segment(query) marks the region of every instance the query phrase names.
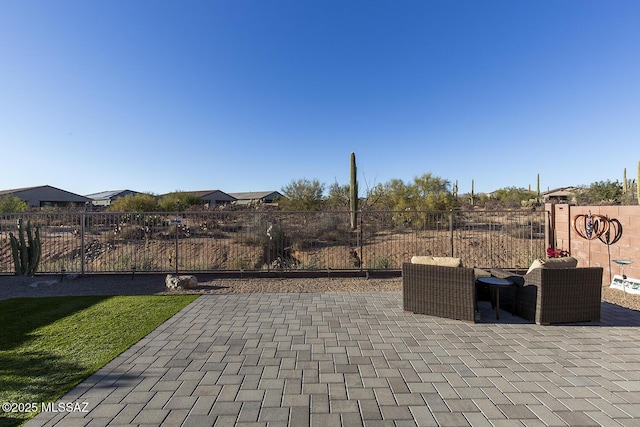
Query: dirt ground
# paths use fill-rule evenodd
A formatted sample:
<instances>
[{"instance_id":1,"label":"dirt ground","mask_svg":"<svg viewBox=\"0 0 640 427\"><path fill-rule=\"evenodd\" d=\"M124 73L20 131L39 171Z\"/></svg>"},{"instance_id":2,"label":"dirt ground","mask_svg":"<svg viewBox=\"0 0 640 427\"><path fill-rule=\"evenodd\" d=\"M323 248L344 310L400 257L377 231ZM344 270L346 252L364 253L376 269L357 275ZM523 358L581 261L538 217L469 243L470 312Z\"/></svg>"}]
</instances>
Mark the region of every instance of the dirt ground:
<instances>
[{"instance_id":1,"label":"dirt ground","mask_svg":"<svg viewBox=\"0 0 640 427\"><path fill-rule=\"evenodd\" d=\"M199 286L186 290L168 290L165 284L166 275L105 275L69 276L62 279L60 275L44 276L29 278L14 276L0 276L0 300L18 297L27 297L69 295L100 295L185 294L203 294L296 292L329 292L402 291L401 277L391 278L340 277L298 278L221 278L195 274Z\"/></svg>"},{"instance_id":2,"label":"dirt ground","mask_svg":"<svg viewBox=\"0 0 640 427\"><path fill-rule=\"evenodd\" d=\"M402 292L402 277L382 278L348 277L286 278L226 278L195 274L199 285L193 289L176 291L169 291L165 284L166 275L139 275L103 275L67 276L63 278L59 275L28 277L10 276L0 276L0 300L19 297L61 296L68 295L146 295L151 294L166 295L182 293L201 294L299 292L383 292L387 291ZM640 311L640 295L626 294L605 284L603 288L603 301Z\"/></svg>"}]
</instances>

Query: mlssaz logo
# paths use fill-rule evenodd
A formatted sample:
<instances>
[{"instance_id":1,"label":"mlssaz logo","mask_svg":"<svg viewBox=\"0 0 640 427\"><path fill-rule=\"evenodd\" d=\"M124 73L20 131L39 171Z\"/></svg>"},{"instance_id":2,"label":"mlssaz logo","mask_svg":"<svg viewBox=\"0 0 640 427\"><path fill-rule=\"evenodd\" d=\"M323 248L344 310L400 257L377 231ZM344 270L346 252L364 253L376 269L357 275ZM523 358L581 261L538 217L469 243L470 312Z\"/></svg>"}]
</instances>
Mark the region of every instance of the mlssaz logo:
<instances>
[{"instance_id":1,"label":"mlssaz logo","mask_svg":"<svg viewBox=\"0 0 640 427\"><path fill-rule=\"evenodd\" d=\"M55 413L72 412L81 412L85 413L89 412L88 407L88 402L47 402L42 404L42 412L51 412Z\"/></svg>"}]
</instances>

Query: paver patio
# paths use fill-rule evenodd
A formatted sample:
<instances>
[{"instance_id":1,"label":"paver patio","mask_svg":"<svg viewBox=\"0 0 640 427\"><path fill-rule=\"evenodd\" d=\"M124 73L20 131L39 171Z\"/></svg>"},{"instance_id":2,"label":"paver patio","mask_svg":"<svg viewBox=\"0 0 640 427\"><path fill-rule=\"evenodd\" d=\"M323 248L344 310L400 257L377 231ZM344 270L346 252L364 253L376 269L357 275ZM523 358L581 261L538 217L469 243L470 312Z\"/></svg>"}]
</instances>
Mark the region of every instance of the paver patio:
<instances>
[{"instance_id":1,"label":"paver patio","mask_svg":"<svg viewBox=\"0 0 640 427\"><path fill-rule=\"evenodd\" d=\"M26 425L92 426L107 425L228 426L342 426L640 426L640 313L604 303L601 323L540 327L504 313L498 324L490 313L485 317L489 323L473 324L403 312L401 292L337 293L235 294L202 296L63 397L60 402L87 402L87 412L41 413Z\"/></svg>"}]
</instances>

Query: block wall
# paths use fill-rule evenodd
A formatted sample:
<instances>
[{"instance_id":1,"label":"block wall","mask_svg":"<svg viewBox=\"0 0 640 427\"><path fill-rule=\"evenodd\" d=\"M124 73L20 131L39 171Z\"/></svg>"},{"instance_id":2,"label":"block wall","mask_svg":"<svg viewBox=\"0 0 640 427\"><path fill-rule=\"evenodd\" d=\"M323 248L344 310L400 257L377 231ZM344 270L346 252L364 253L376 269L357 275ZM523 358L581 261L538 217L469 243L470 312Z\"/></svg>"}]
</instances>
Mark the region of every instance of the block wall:
<instances>
[{"instance_id":1,"label":"block wall","mask_svg":"<svg viewBox=\"0 0 640 427\"><path fill-rule=\"evenodd\" d=\"M640 279L640 206L573 206L566 204L545 204L547 220L547 241L549 246L569 251L570 255L578 259L578 266L595 266L604 268L603 283L610 283L614 274L621 274L621 267L613 261L619 259L632 261L632 264L625 266L624 273L630 277ZM597 238L588 240L582 237L576 232L576 228L585 235L584 223L578 215L587 215L590 211L591 215L598 214L604 216L610 220L616 220L620 222L621 236L616 243L608 245L605 241L612 241L615 236L616 229L610 227L610 235L608 240L605 235L601 237L605 242ZM575 227L572 222L577 219Z\"/></svg>"}]
</instances>

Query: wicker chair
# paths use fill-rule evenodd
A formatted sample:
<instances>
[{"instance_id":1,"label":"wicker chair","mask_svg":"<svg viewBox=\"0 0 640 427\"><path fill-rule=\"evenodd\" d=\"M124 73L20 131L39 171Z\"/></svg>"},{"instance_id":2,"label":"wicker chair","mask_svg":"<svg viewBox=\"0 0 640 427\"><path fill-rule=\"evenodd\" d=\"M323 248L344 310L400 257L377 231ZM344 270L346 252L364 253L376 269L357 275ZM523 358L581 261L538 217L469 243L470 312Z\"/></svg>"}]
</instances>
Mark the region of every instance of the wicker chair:
<instances>
[{"instance_id":1,"label":"wicker chair","mask_svg":"<svg viewBox=\"0 0 640 427\"><path fill-rule=\"evenodd\" d=\"M475 323L476 293L474 268L440 266L408 263L403 263L402 270L403 292L403 309L415 313L461 320Z\"/></svg>"},{"instance_id":2,"label":"wicker chair","mask_svg":"<svg viewBox=\"0 0 640 427\"><path fill-rule=\"evenodd\" d=\"M537 268L522 276L515 276L510 272L503 270L491 270L492 275L504 278L509 277L517 283L516 292L516 314L530 321L541 324L589 322L596 322L600 320L601 308L603 268L599 267L586 267L582 268L553 269ZM505 303L511 300L509 295L504 297Z\"/></svg>"}]
</instances>

